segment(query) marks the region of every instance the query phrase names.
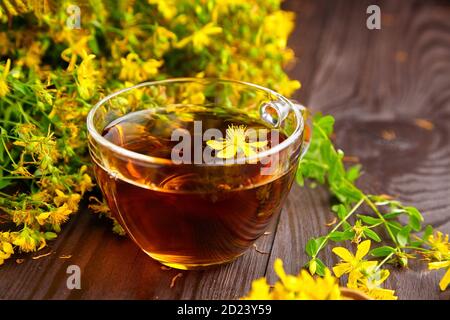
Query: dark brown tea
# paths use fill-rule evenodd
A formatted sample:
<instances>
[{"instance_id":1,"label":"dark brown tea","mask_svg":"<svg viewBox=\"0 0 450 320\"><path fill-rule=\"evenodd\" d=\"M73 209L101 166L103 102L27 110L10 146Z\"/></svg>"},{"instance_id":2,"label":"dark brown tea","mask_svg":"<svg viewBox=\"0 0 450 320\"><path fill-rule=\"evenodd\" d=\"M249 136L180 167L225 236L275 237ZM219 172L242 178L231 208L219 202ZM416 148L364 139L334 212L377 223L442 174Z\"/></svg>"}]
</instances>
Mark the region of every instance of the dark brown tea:
<instances>
[{"instance_id":1,"label":"dark brown tea","mask_svg":"<svg viewBox=\"0 0 450 320\"><path fill-rule=\"evenodd\" d=\"M113 213L134 241L153 258L165 264L176 268L187 269L223 263L232 260L245 252L267 229L269 223L276 218L293 180L295 167L276 171L271 174L262 174L261 169L268 164L257 162L228 165L186 164L171 164L172 151L179 142L171 138L174 130L183 129L191 135L193 140L200 141L202 149L209 148L193 127L201 121L201 134L211 128L217 128L226 137L227 128L241 126L257 130L268 129L265 124L241 113L231 113L227 110L213 109L185 106L178 106L175 112L160 110L147 110L131 113L114 121L104 129L103 136L114 144L143 155L154 157L154 162L140 161L115 153L102 160L107 169L96 163L96 177ZM268 143L266 148L271 148L270 130L266 130ZM279 132L279 143L287 137Z\"/></svg>"}]
</instances>

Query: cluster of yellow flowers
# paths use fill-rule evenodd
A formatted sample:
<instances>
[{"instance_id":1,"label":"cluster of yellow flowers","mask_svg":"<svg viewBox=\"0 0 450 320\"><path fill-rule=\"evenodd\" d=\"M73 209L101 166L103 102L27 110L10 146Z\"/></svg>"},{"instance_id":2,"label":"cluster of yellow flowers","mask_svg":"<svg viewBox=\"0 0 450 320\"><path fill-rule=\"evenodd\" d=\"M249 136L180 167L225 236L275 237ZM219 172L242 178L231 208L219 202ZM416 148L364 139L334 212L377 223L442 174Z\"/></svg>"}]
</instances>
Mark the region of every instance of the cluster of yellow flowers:
<instances>
[{"instance_id":1,"label":"cluster of yellow flowers","mask_svg":"<svg viewBox=\"0 0 450 320\"><path fill-rule=\"evenodd\" d=\"M338 278L345 274L348 274L348 278L347 287L360 290L375 299L382 300L393 300L397 299L393 290L391 290L380 288L380 285L388 278L390 274L388 270L381 270L377 261L368 261L363 259L369 252L371 245L371 240L365 240L358 245L355 255L345 248L341 247L336 247L331 250L343 260L334 267L333 266L333 271Z\"/></svg>"},{"instance_id":2,"label":"cluster of yellow flowers","mask_svg":"<svg viewBox=\"0 0 450 320\"><path fill-rule=\"evenodd\" d=\"M244 299L268 300L289 299L312 300L332 300L345 298L340 289L336 278L332 277L328 269L325 269L325 276L315 278L304 268L298 276L286 275L283 269L282 261L277 259L274 266L276 273L281 280L273 286L268 285L265 278L254 280L250 293ZM363 294L368 298L379 300L398 300L394 290L385 289L381 287L390 274L389 270L380 268L388 261L385 258L382 262L365 260L364 257L369 253L371 246L371 240L366 240L359 243L355 254L343 247L335 247L331 250L342 260L333 267L333 272L338 279L347 274L346 286L350 289ZM426 242L428 249L417 248L429 262L427 267L431 270L447 269L439 284L441 290L445 290L450 283L450 249L449 236L437 231L427 237Z\"/></svg>"},{"instance_id":3,"label":"cluster of yellow flowers","mask_svg":"<svg viewBox=\"0 0 450 320\"><path fill-rule=\"evenodd\" d=\"M257 83L274 89L287 96L301 86L298 81L290 80L283 70L294 58L294 54L287 46L287 39L294 26L294 14L280 10L280 0L138 0L134 1L88 0L80 1L17 0L0 2L0 137L0 214L16 226L9 230L11 224L1 225L0 265L16 251L30 252L44 248L48 240L54 238L70 215L77 211L79 202L85 193L93 188L87 153L85 118L92 105L107 93L144 81L183 76L229 78ZM187 99L201 103L205 97L194 88L185 94ZM104 203L93 203L91 209L107 215ZM141 93L137 90L128 102L139 101ZM115 224L114 230L122 232L121 227ZM75 4L79 10L67 10Z\"/></svg>"},{"instance_id":4,"label":"cluster of yellow flowers","mask_svg":"<svg viewBox=\"0 0 450 320\"><path fill-rule=\"evenodd\" d=\"M332 269L337 278L333 277L328 269L325 269L325 273L323 277L318 276L314 277L306 269L302 269L297 276L291 275L287 275L284 270L282 262L279 258L275 261L274 268L276 273L280 279L274 286L269 286L265 278L258 279L253 282L251 290L244 299L279 300L337 300L348 299L339 287L338 278L342 277L344 274L348 274L347 287L363 297L379 300L397 300L393 290L384 289L379 286L389 277L389 270L381 269L381 265L376 261L368 261L363 259L370 250L371 242L369 239L359 244L355 255L345 248L341 247L335 247L332 251L343 260Z\"/></svg>"},{"instance_id":5,"label":"cluster of yellow flowers","mask_svg":"<svg viewBox=\"0 0 450 320\"><path fill-rule=\"evenodd\" d=\"M337 279L327 270L324 277L312 277L309 272L305 270L301 270L297 276L286 274L283 268L283 262L277 258L274 264L274 269L280 280L272 286L268 284L265 278L258 279L253 282L251 290L247 296L242 299L249 300L341 300L345 299L340 290Z\"/></svg>"}]
</instances>

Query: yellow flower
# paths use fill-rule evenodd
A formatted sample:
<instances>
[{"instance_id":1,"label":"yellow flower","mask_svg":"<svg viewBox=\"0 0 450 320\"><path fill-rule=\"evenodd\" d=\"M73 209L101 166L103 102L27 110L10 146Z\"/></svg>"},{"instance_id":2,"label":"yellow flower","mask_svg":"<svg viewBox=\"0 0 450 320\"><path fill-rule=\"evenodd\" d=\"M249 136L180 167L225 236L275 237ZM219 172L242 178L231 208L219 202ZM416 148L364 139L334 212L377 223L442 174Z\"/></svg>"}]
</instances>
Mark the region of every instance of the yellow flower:
<instances>
[{"instance_id":1,"label":"yellow flower","mask_svg":"<svg viewBox=\"0 0 450 320\"><path fill-rule=\"evenodd\" d=\"M360 243L361 239L364 234L365 227L362 224L361 220L357 220L352 228L352 229L355 233L355 235L352 240L352 242L357 243L357 244Z\"/></svg>"},{"instance_id":2,"label":"yellow flower","mask_svg":"<svg viewBox=\"0 0 450 320\"><path fill-rule=\"evenodd\" d=\"M36 222L37 221L39 225L43 225L45 224L47 219L50 215L50 212L44 212L40 213L36 218Z\"/></svg>"},{"instance_id":3,"label":"yellow flower","mask_svg":"<svg viewBox=\"0 0 450 320\"><path fill-rule=\"evenodd\" d=\"M433 258L439 261L445 259L450 259L450 250L449 235L447 234L444 236L441 232L437 231L434 235L430 235L427 240L430 245L432 250L432 254Z\"/></svg>"},{"instance_id":4,"label":"yellow flower","mask_svg":"<svg viewBox=\"0 0 450 320\"><path fill-rule=\"evenodd\" d=\"M77 39L74 39L74 36L72 36L76 31L65 28L60 36L62 40L65 40L69 42L69 47L64 50L61 54L61 58L67 62L69 62L67 69L68 72L72 72L74 70L78 57L83 55L84 53L88 51L88 46L87 44L90 38L90 35L83 35Z\"/></svg>"},{"instance_id":5,"label":"yellow flower","mask_svg":"<svg viewBox=\"0 0 450 320\"><path fill-rule=\"evenodd\" d=\"M369 252L371 244L371 240L367 240L360 243L357 247L357 251L355 255L345 248L341 247L335 247L332 251L344 261L339 263L334 267L333 266L333 271L338 278L344 274L349 273L353 277L358 278L362 276L362 271L370 267L373 267L377 265L377 261L367 261L362 259Z\"/></svg>"},{"instance_id":6,"label":"yellow flower","mask_svg":"<svg viewBox=\"0 0 450 320\"><path fill-rule=\"evenodd\" d=\"M77 69L78 90L80 95L83 99L87 99L91 98L95 91L97 80L98 72L95 68L93 61L94 61L95 55L91 54L87 55L85 51L82 54L83 59Z\"/></svg>"},{"instance_id":7,"label":"yellow flower","mask_svg":"<svg viewBox=\"0 0 450 320\"><path fill-rule=\"evenodd\" d=\"M103 214L110 216L110 210L104 198L101 202L98 198L94 197L96 196L92 196L88 198L91 202L88 207L93 211L96 213Z\"/></svg>"},{"instance_id":8,"label":"yellow flower","mask_svg":"<svg viewBox=\"0 0 450 320\"><path fill-rule=\"evenodd\" d=\"M289 35L295 27L295 13L291 12L281 11L277 11L265 17L263 27L264 35L269 37L273 39L280 49L284 49L287 44L287 39Z\"/></svg>"},{"instance_id":9,"label":"yellow flower","mask_svg":"<svg viewBox=\"0 0 450 320\"><path fill-rule=\"evenodd\" d=\"M446 261L430 262L428 265L429 270L434 270L443 268L447 268L447 270L440 282L439 284L440 288L442 291L446 290L446 289L450 283L450 259Z\"/></svg>"},{"instance_id":10,"label":"yellow flower","mask_svg":"<svg viewBox=\"0 0 450 320\"><path fill-rule=\"evenodd\" d=\"M87 191L89 191L95 186L92 181L91 177L87 174L83 174L80 183L79 181L79 185L78 189L82 195Z\"/></svg>"},{"instance_id":11,"label":"yellow flower","mask_svg":"<svg viewBox=\"0 0 450 320\"><path fill-rule=\"evenodd\" d=\"M60 225L68 220L68 216L73 212L71 211L66 203L63 204L63 205L49 212L48 222L55 226L59 226Z\"/></svg>"},{"instance_id":12,"label":"yellow flower","mask_svg":"<svg viewBox=\"0 0 450 320\"><path fill-rule=\"evenodd\" d=\"M33 42L29 48L26 48L26 52L25 56L19 59L16 64L20 66L24 65L30 68L38 69L41 63L41 58L43 50L42 48L42 44L38 42Z\"/></svg>"},{"instance_id":13,"label":"yellow flower","mask_svg":"<svg viewBox=\"0 0 450 320\"><path fill-rule=\"evenodd\" d=\"M153 34L152 41L152 46L156 56L159 58L163 56L170 48L173 41L176 41L177 37L176 34L165 28L161 26L157 26L156 29Z\"/></svg>"},{"instance_id":14,"label":"yellow flower","mask_svg":"<svg viewBox=\"0 0 450 320\"><path fill-rule=\"evenodd\" d=\"M205 96L203 92L203 87L199 84L195 83L191 83L186 85L181 95L183 105L184 104L190 104L201 105L203 104L205 100Z\"/></svg>"},{"instance_id":15,"label":"yellow flower","mask_svg":"<svg viewBox=\"0 0 450 320\"><path fill-rule=\"evenodd\" d=\"M74 212L78 211L78 205L81 198L80 194L77 193L73 193L69 195L64 194L63 192L57 189L55 189L55 193L58 195L53 199L56 206L59 207L64 204L67 204L68 209Z\"/></svg>"},{"instance_id":16,"label":"yellow flower","mask_svg":"<svg viewBox=\"0 0 450 320\"><path fill-rule=\"evenodd\" d=\"M359 290L363 292L372 298L378 300L397 300L394 290L384 289L379 286L389 277L390 273L388 270L378 270L377 266L369 266L367 269L363 270L363 276L361 277L356 276L353 274L350 275L348 280L347 287Z\"/></svg>"},{"instance_id":17,"label":"yellow flower","mask_svg":"<svg viewBox=\"0 0 450 320\"><path fill-rule=\"evenodd\" d=\"M157 5L157 7L158 11L162 14L164 18L168 20L173 18L177 13L177 9L175 4L173 0L148 0L148 3L153 5Z\"/></svg>"},{"instance_id":18,"label":"yellow flower","mask_svg":"<svg viewBox=\"0 0 450 320\"><path fill-rule=\"evenodd\" d=\"M253 280L251 290L247 296L242 299L246 300L271 300L270 285L268 285L266 279L264 278Z\"/></svg>"},{"instance_id":19,"label":"yellow flower","mask_svg":"<svg viewBox=\"0 0 450 320\"><path fill-rule=\"evenodd\" d=\"M8 85L7 78L9 71L10 71L11 61L10 59L7 59L6 63L1 74L0 75L0 97L4 97L8 94L10 90Z\"/></svg>"},{"instance_id":20,"label":"yellow flower","mask_svg":"<svg viewBox=\"0 0 450 320\"><path fill-rule=\"evenodd\" d=\"M275 271L280 279L281 280L275 283L272 290L264 278L258 279L253 282L251 290L247 296L242 299L249 300L338 300L343 299L336 278L335 279L327 269L324 277L312 277L306 270L302 270L297 276L291 275L287 275L284 270L282 261L280 259L276 259L274 266Z\"/></svg>"},{"instance_id":21,"label":"yellow flower","mask_svg":"<svg viewBox=\"0 0 450 320\"><path fill-rule=\"evenodd\" d=\"M34 238L31 232L31 229L24 227L20 232L16 233L13 242L13 244L19 247L22 252L30 252L35 251L37 250L37 246L40 242ZM41 247L43 247L42 245L41 243Z\"/></svg>"},{"instance_id":22,"label":"yellow flower","mask_svg":"<svg viewBox=\"0 0 450 320\"><path fill-rule=\"evenodd\" d=\"M122 65L119 77L122 80L127 80L133 82L141 82L150 78L158 73L158 69L164 62L153 59L149 59L148 61L143 62L136 53L129 53L126 58L121 58L121 65Z\"/></svg>"},{"instance_id":23,"label":"yellow flower","mask_svg":"<svg viewBox=\"0 0 450 320\"><path fill-rule=\"evenodd\" d=\"M210 44L211 42L210 36L222 33L222 28L217 26L211 22L206 25L199 30L196 31L191 35L183 39L176 44L176 48L183 48L191 42L195 51L199 51Z\"/></svg>"},{"instance_id":24,"label":"yellow flower","mask_svg":"<svg viewBox=\"0 0 450 320\"><path fill-rule=\"evenodd\" d=\"M234 157L237 153L243 152L245 156L249 157L257 154L255 150L265 147L268 143L267 140L251 142L246 141L247 136L246 127L242 125L239 126L231 125L226 129L226 139L216 140L210 140L206 142L208 146L215 150L221 150L217 153L217 157L226 159Z\"/></svg>"},{"instance_id":25,"label":"yellow flower","mask_svg":"<svg viewBox=\"0 0 450 320\"><path fill-rule=\"evenodd\" d=\"M425 258L431 261L428 265L429 270L434 270L444 268L448 269L447 270L439 284L441 290L443 291L447 288L450 283L450 251L449 234L444 235L442 232L437 231L435 234L429 236L427 240L430 247L429 251L424 253Z\"/></svg>"},{"instance_id":26,"label":"yellow flower","mask_svg":"<svg viewBox=\"0 0 450 320\"><path fill-rule=\"evenodd\" d=\"M10 258L10 257L14 252L13 246L12 246L10 241L11 241L9 232L0 232L0 265L2 265L6 259Z\"/></svg>"}]
</instances>

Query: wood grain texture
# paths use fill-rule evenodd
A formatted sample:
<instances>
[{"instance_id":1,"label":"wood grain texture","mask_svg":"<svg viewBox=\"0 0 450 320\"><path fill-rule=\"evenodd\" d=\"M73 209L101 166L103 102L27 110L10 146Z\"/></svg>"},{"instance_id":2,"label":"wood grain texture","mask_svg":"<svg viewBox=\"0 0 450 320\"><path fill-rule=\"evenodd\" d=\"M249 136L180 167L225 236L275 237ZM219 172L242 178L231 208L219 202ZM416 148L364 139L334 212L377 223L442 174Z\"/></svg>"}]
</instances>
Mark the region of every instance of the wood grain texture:
<instances>
[{"instance_id":1,"label":"wood grain texture","mask_svg":"<svg viewBox=\"0 0 450 320\"><path fill-rule=\"evenodd\" d=\"M337 118L337 143L349 155L358 157L366 170L359 184L365 191L388 193L421 209L427 222L450 234L450 1L391 0L387 1L345 0L291 0L283 5L298 14L297 28L291 39L291 45L298 57L298 62L290 72L292 77L301 80L303 87L295 97L314 110L330 113ZM271 254L262 254L252 249L233 263L213 269L192 272L162 269L161 265L147 257L130 240L112 235L108 221L93 215L86 210L73 217L57 240L44 253L52 251L51 255L35 260L28 255L21 265L10 259L0 270L0 299L236 299L247 292L253 279L266 275L272 282L275 278L272 267L275 258L282 258L288 272L297 272L307 260L303 250L308 238L327 232L326 223L333 219L329 209L330 197L324 188L311 189L294 186L279 220L271 228L271 234L260 238L257 243L258 249ZM413 263L409 270L394 270L386 286L396 289L400 299L450 299L450 292L439 293L437 284L443 272L429 272ZM366 28L366 9L369 4L379 4L382 12L382 29L371 31ZM68 290L66 286L66 267L72 264L80 266L82 274L82 290ZM435 125L431 131L417 125L417 119L426 119ZM336 258L325 249L321 258L328 264L336 263ZM178 273L182 274L170 289L171 281ZM396 138L386 141L386 133ZM64 260L61 255L72 255Z\"/></svg>"}]
</instances>

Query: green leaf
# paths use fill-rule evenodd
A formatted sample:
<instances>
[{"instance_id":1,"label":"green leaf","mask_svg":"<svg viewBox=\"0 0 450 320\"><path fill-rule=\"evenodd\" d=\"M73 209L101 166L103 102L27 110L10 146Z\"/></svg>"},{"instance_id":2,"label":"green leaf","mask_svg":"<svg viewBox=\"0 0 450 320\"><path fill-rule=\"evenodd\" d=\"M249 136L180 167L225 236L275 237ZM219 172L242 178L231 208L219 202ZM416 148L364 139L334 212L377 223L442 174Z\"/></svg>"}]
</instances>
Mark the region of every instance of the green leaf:
<instances>
[{"instance_id":1,"label":"green leaf","mask_svg":"<svg viewBox=\"0 0 450 320\"><path fill-rule=\"evenodd\" d=\"M410 243L409 246L417 248L420 248L422 246L423 242L424 241L414 241Z\"/></svg>"},{"instance_id":2,"label":"green leaf","mask_svg":"<svg viewBox=\"0 0 450 320\"><path fill-rule=\"evenodd\" d=\"M309 255L308 256L312 257L316 255L318 247L317 241L315 238L311 238L307 243L305 248L305 252Z\"/></svg>"},{"instance_id":3,"label":"green leaf","mask_svg":"<svg viewBox=\"0 0 450 320\"><path fill-rule=\"evenodd\" d=\"M390 212L385 214L384 217L386 219L392 219L397 217L406 212L406 210L398 208L391 211Z\"/></svg>"},{"instance_id":4,"label":"green leaf","mask_svg":"<svg viewBox=\"0 0 450 320\"><path fill-rule=\"evenodd\" d=\"M420 231L421 229L421 220L420 220L415 216L410 216L409 218L409 222L408 224L412 229L416 231Z\"/></svg>"},{"instance_id":5,"label":"green leaf","mask_svg":"<svg viewBox=\"0 0 450 320\"><path fill-rule=\"evenodd\" d=\"M365 235L371 239L377 242L381 242L381 239L377 233L372 230L367 228L363 231L364 235Z\"/></svg>"},{"instance_id":6,"label":"green leaf","mask_svg":"<svg viewBox=\"0 0 450 320\"><path fill-rule=\"evenodd\" d=\"M409 224L413 230L418 231L421 229L421 222L423 222L423 217L417 208L409 206L404 208L409 216Z\"/></svg>"},{"instance_id":7,"label":"green leaf","mask_svg":"<svg viewBox=\"0 0 450 320\"><path fill-rule=\"evenodd\" d=\"M397 239L400 246L405 246L408 244L411 230L411 228L408 224L407 226L404 226L397 234Z\"/></svg>"},{"instance_id":8,"label":"green leaf","mask_svg":"<svg viewBox=\"0 0 450 320\"><path fill-rule=\"evenodd\" d=\"M342 224L342 228L344 231L348 231L348 230L352 229L352 225L346 221L345 220Z\"/></svg>"},{"instance_id":9,"label":"green leaf","mask_svg":"<svg viewBox=\"0 0 450 320\"><path fill-rule=\"evenodd\" d=\"M348 211L344 205L342 204L338 204L340 205L335 205L332 207L332 211L336 213L339 219L342 220L345 218L348 213Z\"/></svg>"},{"instance_id":10,"label":"green leaf","mask_svg":"<svg viewBox=\"0 0 450 320\"><path fill-rule=\"evenodd\" d=\"M434 230L433 231L433 227L431 225L427 225L422 236L422 239L425 241L427 241L430 235L432 235Z\"/></svg>"},{"instance_id":11,"label":"green leaf","mask_svg":"<svg viewBox=\"0 0 450 320\"><path fill-rule=\"evenodd\" d=\"M349 168L346 173L346 176L349 181L353 183L354 182L360 177L361 173L360 174L361 169L361 165L356 165Z\"/></svg>"},{"instance_id":12,"label":"green leaf","mask_svg":"<svg viewBox=\"0 0 450 320\"><path fill-rule=\"evenodd\" d=\"M363 215L358 215L360 214L356 215L365 223L369 225L375 225L381 223L382 221L381 219L372 217L371 216Z\"/></svg>"},{"instance_id":13,"label":"green leaf","mask_svg":"<svg viewBox=\"0 0 450 320\"><path fill-rule=\"evenodd\" d=\"M329 115L323 116L319 114L316 114L314 118L314 124L318 127L319 127L329 136L332 134L335 121L335 119L331 116Z\"/></svg>"},{"instance_id":14,"label":"green leaf","mask_svg":"<svg viewBox=\"0 0 450 320\"><path fill-rule=\"evenodd\" d=\"M301 170L299 168L296 173L296 174L295 178L298 185L303 186L304 186L304 178Z\"/></svg>"},{"instance_id":15,"label":"green leaf","mask_svg":"<svg viewBox=\"0 0 450 320\"><path fill-rule=\"evenodd\" d=\"M394 228L396 229L400 229L404 226L397 221L388 221L388 225L389 225Z\"/></svg>"},{"instance_id":16,"label":"green leaf","mask_svg":"<svg viewBox=\"0 0 450 320\"><path fill-rule=\"evenodd\" d=\"M370 251L370 254L375 257L383 257L387 256L392 253L396 251L395 250L393 247L387 246L383 246L374 249Z\"/></svg>"},{"instance_id":17,"label":"green leaf","mask_svg":"<svg viewBox=\"0 0 450 320\"><path fill-rule=\"evenodd\" d=\"M12 184L12 181L7 179L0 179L0 190L3 189Z\"/></svg>"}]
</instances>

